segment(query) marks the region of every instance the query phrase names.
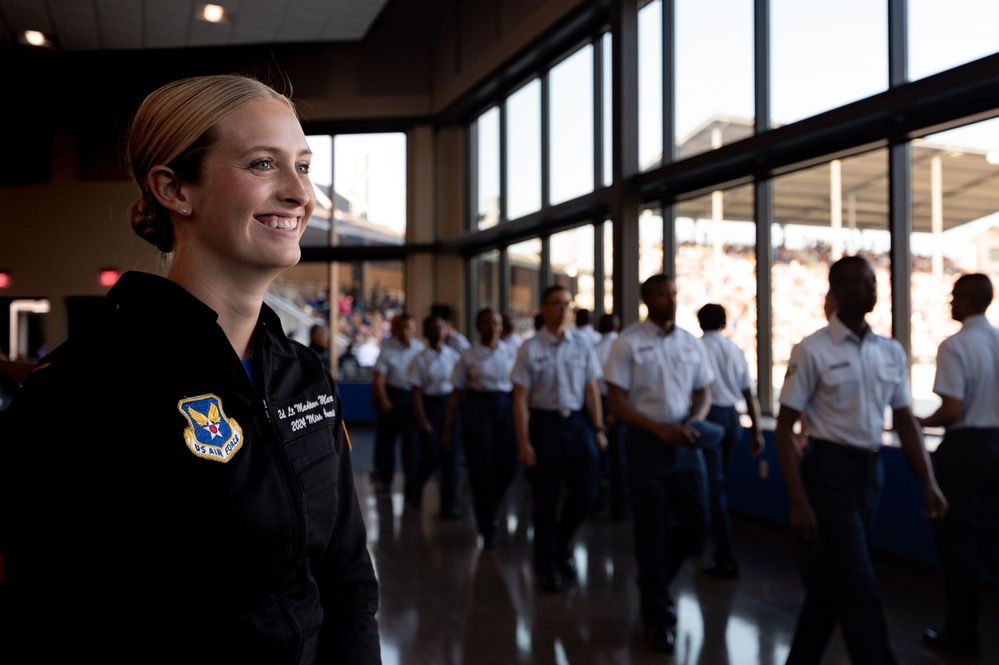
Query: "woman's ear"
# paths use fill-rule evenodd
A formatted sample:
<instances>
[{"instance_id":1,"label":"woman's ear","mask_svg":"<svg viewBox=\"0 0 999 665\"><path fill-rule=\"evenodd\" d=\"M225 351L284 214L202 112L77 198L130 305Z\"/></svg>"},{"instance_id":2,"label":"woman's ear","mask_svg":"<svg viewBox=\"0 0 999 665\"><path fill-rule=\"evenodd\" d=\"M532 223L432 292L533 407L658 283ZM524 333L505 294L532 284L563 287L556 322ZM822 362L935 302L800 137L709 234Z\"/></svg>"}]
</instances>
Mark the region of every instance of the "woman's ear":
<instances>
[{"instance_id":1,"label":"woman's ear","mask_svg":"<svg viewBox=\"0 0 999 665\"><path fill-rule=\"evenodd\" d=\"M173 170L165 166L154 166L147 177L147 182L149 189L156 198L158 202L168 210L183 216L188 216L192 211L176 175Z\"/></svg>"}]
</instances>

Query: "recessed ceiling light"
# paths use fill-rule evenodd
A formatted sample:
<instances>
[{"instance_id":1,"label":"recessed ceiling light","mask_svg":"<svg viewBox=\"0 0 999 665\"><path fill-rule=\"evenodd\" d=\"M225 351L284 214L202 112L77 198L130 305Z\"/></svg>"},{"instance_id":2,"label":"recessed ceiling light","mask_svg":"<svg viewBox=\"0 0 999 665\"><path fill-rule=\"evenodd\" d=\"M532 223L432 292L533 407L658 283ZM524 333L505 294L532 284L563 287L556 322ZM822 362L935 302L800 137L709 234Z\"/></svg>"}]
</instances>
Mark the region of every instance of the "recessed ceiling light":
<instances>
[{"instance_id":1,"label":"recessed ceiling light","mask_svg":"<svg viewBox=\"0 0 999 665\"><path fill-rule=\"evenodd\" d=\"M213 4L206 4L203 9L202 16L205 21L216 23L222 22L224 18L224 10L221 6Z\"/></svg>"},{"instance_id":2,"label":"recessed ceiling light","mask_svg":"<svg viewBox=\"0 0 999 665\"><path fill-rule=\"evenodd\" d=\"M23 34L24 41L29 44L35 46L43 46L49 43L45 36L42 32L34 30L26 30Z\"/></svg>"}]
</instances>

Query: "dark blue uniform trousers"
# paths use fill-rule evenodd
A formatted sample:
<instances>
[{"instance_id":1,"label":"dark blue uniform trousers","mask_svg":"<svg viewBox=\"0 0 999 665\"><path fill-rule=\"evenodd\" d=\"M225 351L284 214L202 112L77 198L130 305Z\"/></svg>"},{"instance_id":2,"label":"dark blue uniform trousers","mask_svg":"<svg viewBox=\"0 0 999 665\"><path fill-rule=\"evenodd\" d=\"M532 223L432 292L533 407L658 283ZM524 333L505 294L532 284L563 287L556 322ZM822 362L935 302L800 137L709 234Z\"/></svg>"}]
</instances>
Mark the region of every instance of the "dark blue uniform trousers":
<instances>
[{"instance_id":1,"label":"dark blue uniform trousers","mask_svg":"<svg viewBox=\"0 0 999 665\"><path fill-rule=\"evenodd\" d=\"M517 449L513 424L512 399L511 394L506 392L484 392L468 391L461 405L461 432L463 439L463 449L467 465L476 521L479 532L487 542L496 536L498 508L512 480L517 467Z\"/></svg>"},{"instance_id":2,"label":"dark blue uniform trousers","mask_svg":"<svg viewBox=\"0 0 999 665\"><path fill-rule=\"evenodd\" d=\"M709 535L714 545L713 562L721 565L737 563L732 545L732 534L727 495L730 459L737 446L742 429L737 409L732 406L711 406L706 419L722 427L724 432L719 446L703 450L708 477L710 516L710 524Z\"/></svg>"},{"instance_id":3,"label":"dark blue uniform trousers","mask_svg":"<svg viewBox=\"0 0 999 665\"><path fill-rule=\"evenodd\" d=\"M599 485L598 453L586 415L582 410L570 412L567 417L555 412L531 410L529 418L529 436L535 451L536 465L526 470L533 497L534 554L535 572L540 575L553 575L559 572L559 564L569 557L569 545L577 529L592 511Z\"/></svg>"},{"instance_id":4,"label":"dark blue uniform trousers","mask_svg":"<svg viewBox=\"0 0 999 665\"><path fill-rule=\"evenodd\" d=\"M422 395L424 413L432 429L430 433L419 431L419 445L417 449L417 482L414 488L415 497L418 502L424 485L435 472L440 469L439 489L440 493L440 509L443 514L456 511L457 481L459 473L459 452L458 441L453 438L452 451L444 450L441 445L444 423L449 394L443 395Z\"/></svg>"},{"instance_id":5,"label":"dark blue uniform trousers","mask_svg":"<svg viewBox=\"0 0 999 665\"><path fill-rule=\"evenodd\" d=\"M802 481L817 522L818 536L816 542L803 548L801 555L801 569L806 595L798 620L787 665L819 664L838 623L852 663L859 664L898 663L888 641L886 623L869 550L869 538L883 479L883 471L879 454L835 443L810 438L801 467Z\"/></svg>"},{"instance_id":6,"label":"dark blue uniform trousers","mask_svg":"<svg viewBox=\"0 0 999 665\"><path fill-rule=\"evenodd\" d=\"M386 393L393 406L388 413L379 413L378 417L374 450L374 469L377 480L388 486L392 483L395 470L395 441L401 437L401 450L407 497L413 491L417 475L416 430L412 399L412 391L386 386Z\"/></svg>"},{"instance_id":7,"label":"dark blue uniform trousers","mask_svg":"<svg viewBox=\"0 0 999 665\"><path fill-rule=\"evenodd\" d=\"M658 629L667 624L673 603L669 587L686 558L701 551L708 528L708 487L702 452L698 450L685 450L680 453L686 463L677 464L677 448L638 428L628 426L625 437L629 466L629 477L634 518L635 547L640 595L642 623L646 630ZM698 444L717 448L721 435L721 428L714 424L698 421L691 425L702 434Z\"/></svg>"},{"instance_id":8,"label":"dark blue uniform trousers","mask_svg":"<svg viewBox=\"0 0 999 665\"><path fill-rule=\"evenodd\" d=\"M977 649L980 645L980 570L983 562L994 579L999 580L999 429L966 428L948 431L933 457L938 483L949 504L947 515L936 525L936 544L938 557L944 576L946 595L946 611L943 633L952 640Z\"/></svg>"}]
</instances>

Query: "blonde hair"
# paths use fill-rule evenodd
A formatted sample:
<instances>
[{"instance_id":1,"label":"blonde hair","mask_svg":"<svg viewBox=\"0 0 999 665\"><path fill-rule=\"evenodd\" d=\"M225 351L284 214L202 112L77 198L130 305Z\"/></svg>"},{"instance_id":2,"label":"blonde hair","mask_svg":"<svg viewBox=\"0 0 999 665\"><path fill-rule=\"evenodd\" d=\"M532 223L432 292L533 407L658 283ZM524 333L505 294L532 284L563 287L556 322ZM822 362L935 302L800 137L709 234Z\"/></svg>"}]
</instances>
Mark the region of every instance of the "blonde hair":
<instances>
[{"instance_id":1,"label":"blonde hair","mask_svg":"<svg viewBox=\"0 0 999 665\"><path fill-rule=\"evenodd\" d=\"M164 85L147 96L139 108L128 131L126 152L129 168L140 190L140 197L131 205L130 222L135 233L164 252L172 251L174 234L169 212L156 198L149 187L148 177L154 166L167 166L185 181L199 183L204 156L218 143L217 126L226 117L248 103L263 100L283 101L294 113L295 108L289 97L255 79L240 75L214 75L183 79Z\"/></svg>"}]
</instances>

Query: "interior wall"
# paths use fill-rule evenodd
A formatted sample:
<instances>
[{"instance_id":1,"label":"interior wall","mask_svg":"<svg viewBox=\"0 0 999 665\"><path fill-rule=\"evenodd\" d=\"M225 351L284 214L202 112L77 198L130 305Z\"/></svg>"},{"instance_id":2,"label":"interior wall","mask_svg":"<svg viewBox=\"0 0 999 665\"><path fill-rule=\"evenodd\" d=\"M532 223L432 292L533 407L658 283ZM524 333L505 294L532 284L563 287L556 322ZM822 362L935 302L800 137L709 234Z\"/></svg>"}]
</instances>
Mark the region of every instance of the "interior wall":
<instances>
[{"instance_id":1,"label":"interior wall","mask_svg":"<svg viewBox=\"0 0 999 665\"><path fill-rule=\"evenodd\" d=\"M109 267L164 273L166 265L161 253L131 233L127 212L137 193L123 161L123 135L130 117L146 94L168 81L187 76L241 71L272 80L278 72L288 77L304 120L326 123L396 119L405 127L432 124L436 113L471 90L500 65L542 34L583 0L454 0L451 4L427 3L432 12L389 11L359 43L124 52L46 53L20 51L5 55L0 81L21 100L4 108L13 152L0 168L0 205L5 212L0 223L0 269L12 271L12 286L0 293L3 297L45 297L53 303L46 334L51 349L66 337L65 298L76 295L99 295L107 291L97 283L98 270ZM437 127L434 141L421 141L416 149L436 152L416 160L424 167L437 169L446 178L417 178L414 183L431 188L437 200L433 208L421 203L417 223L432 225L436 239L462 232L464 185L461 176L463 148L459 127ZM421 298L450 303L459 308L463 300L462 259L448 255L432 261L433 282L421 281ZM138 77L119 73L139 71Z\"/></svg>"}]
</instances>

